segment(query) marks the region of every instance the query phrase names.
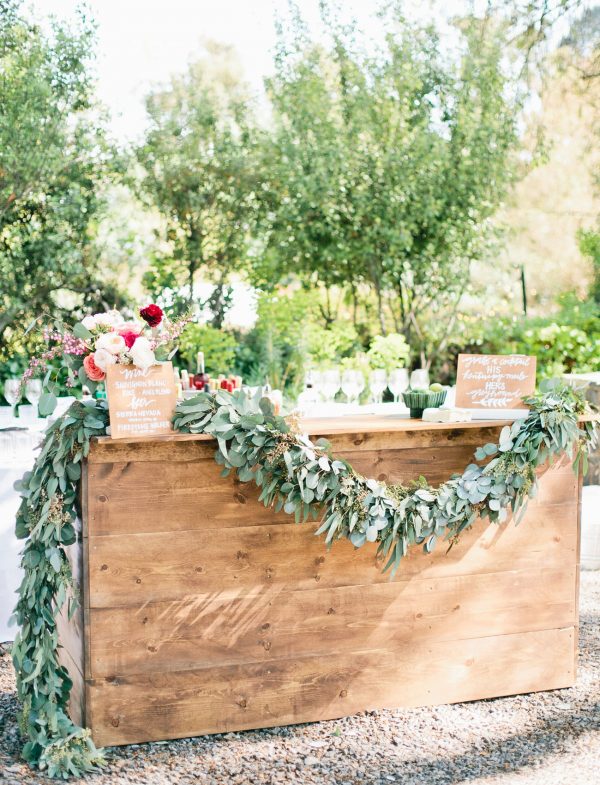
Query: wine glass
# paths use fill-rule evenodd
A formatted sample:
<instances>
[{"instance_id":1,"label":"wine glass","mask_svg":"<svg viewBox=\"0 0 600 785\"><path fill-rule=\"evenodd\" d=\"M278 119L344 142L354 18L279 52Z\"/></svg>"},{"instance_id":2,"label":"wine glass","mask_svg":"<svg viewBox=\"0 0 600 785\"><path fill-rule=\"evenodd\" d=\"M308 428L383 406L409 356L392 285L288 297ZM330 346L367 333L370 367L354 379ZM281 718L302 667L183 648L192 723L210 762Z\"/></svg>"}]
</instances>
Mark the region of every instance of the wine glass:
<instances>
[{"instance_id":1,"label":"wine glass","mask_svg":"<svg viewBox=\"0 0 600 785\"><path fill-rule=\"evenodd\" d=\"M324 393L323 384L324 386L323 373L320 371L315 370L311 370L306 372L305 379L305 387L310 383L317 394L319 398L324 398Z\"/></svg>"},{"instance_id":2,"label":"wine glass","mask_svg":"<svg viewBox=\"0 0 600 785\"><path fill-rule=\"evenodd\" d=\"M341 387L342 391L346 396L348 404L352 403L357 397L359 393L359 386L357 377L357 373L355 370L347 369L343 373L341 379Z\"/></svg>"},{"instance_id":3,"label":"wine glass","mask_svg":"<svg viewBox=\"0 0 600 785\"><path fill-rule=\"evenodd\" d=\"M415 370L411 374L410 381L410 385L411 389L427 389L430 383L429 374L427 369L420 368Z\"/></svg>"},{"instance_id":4,"label":"wine glass","mask_svg":"<svg viewBox=\"0 0 600 785\"><path fill-rule=\"evenodd\" d=\"M34 407L35 416L38 417L38 403L41 397L42 391L42 383L40 379L31 379L26 382L25 391L25 395L27 399Z\"/></svg>"},{"instance_id":5,"label":"wine glass","mask_svg":"<svg viewBox=\"0 0 600 785\"><path fill-rule=\"evenodd\" d=\"M388 384L390 390L394 396L394 401L398 402L400 394L408 388L409 382L409 375L407 369L403 368L398 368L391 371L389 375Z\"/></svg>"},{"instance_id":6,"label":"wine glass","mask_svg":"<svg viewBox=\"0 0 600 785\"><path fill-rule=\"evenodd\" d=\"M337 393L341 385L341 379L339 369L329 369L323 372L323 390L327 401L334 401Z\"/></svg>"},{"instance_id":7,"label":"wine glass","mask_svg":"<svg viewBox=\"0 0 600 785\"><path fill-rule=\"evenodd\" d=\"M359 403L361 393L362 393L365 388L365 378L362 371L358 370L354 371L356 383L356 397L355 402Z\"/></svg>"},{"instance_id":8,"label":"wine glass","mask_svg":"<svg viewBox=\"0 0 600 785\"><path fill-rule=\"evenodd\" d=\"M369 384L374 403L382 403L382 395L387 386L387 378L386 371L382 369L376 369L371 372L369 379Z\"/></svg>"},{"instance_id":9,"label":"wine glass","mask_svg":"<svg viewBox=\"0 0 600 785\"><path fill-rule=\"evenodd\" d=\"M5 398L12 408L12 416L15 417L15 407L21 397L21 384L20 379L10 378L5 381L3 390Z\"/></svg>"}]
</instances>

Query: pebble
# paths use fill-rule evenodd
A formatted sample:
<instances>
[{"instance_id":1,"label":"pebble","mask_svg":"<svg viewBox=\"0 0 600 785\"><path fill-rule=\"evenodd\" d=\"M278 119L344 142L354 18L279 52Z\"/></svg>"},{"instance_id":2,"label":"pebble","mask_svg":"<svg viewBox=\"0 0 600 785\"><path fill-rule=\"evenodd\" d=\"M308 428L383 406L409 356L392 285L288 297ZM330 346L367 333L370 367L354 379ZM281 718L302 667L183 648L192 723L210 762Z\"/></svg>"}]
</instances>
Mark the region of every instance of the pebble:
<instances>
[{"instance_id":1,"label":"pebble","mask_svg":"<svg viewBox=\"0 0 600 785\"><path fill-rule=\"evenodd\" d=\"M107 769L87 777L84 785L390 785L597 785L600 765L600 704L597 697L600 677L599 573L582 572L580 647L577 683L574 688L470 703L421 708L370 711L334 721L112 748ZM53 781L32 770L20 760L20 743L16 721L17 705L12 665L8 655L0 656L0 785L49 785Z\"/></svg>"}]
</instances>

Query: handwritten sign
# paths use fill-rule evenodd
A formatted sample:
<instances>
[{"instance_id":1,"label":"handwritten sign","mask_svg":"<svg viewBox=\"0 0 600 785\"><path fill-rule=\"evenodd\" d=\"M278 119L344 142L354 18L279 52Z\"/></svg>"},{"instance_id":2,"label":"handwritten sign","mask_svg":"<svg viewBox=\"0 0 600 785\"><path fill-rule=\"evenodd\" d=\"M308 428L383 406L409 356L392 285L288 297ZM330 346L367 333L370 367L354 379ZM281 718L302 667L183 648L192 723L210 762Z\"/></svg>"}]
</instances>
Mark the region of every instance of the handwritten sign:
<instances>
[{"instance_id":1,"label":"handwritten sign","mask_svg":"<svg viewBox=\"0 0 600 785\"><path fill-rule=\"evenodd\" d=\"M137 436L151 436L169 433L172 429L171 419L173 415L177 400L172 364L167 362L143 370L133 365L112 365L107 370L106 384L110 418L111 438L116 439Z\"/></svg>"},{"instance_id":2,"label":"handwritten sign","mask_svg":"<svg viewBox=\"0 0 600 785\"><path fill-rule=\"evenodd\" d=\"M521 355L490 355L460 354L458 360L456 392L456 407L475 409L524 409L522 398L531 394L535 390L536 357Z\"/></svg>"}]
</instances>

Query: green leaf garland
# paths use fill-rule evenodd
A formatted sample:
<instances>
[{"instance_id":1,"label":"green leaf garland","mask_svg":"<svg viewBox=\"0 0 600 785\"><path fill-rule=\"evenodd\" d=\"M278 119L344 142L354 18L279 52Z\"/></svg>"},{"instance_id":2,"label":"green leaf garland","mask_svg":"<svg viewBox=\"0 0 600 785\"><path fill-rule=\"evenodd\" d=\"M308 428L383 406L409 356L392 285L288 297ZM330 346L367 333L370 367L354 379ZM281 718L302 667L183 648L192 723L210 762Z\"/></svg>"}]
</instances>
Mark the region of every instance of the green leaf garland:
<instances>
[{"instance_id":1,"label":"green leaf garland","mask_svg":"<svg viewBox=\"0 0 600 785\"><path fill-rule=\"evenodd\" d=\"M347 462L335 458L327 441L312 442L274 412L271 403L265 398L248 399L243 392L201 393L178 404L173 421L176 431L211 434L217 440L216 462L222 465L224 477L234 470L241 482L253 481L261 489L260 502L294 516L295 522L322 519L316 534L324 536L328 548L335 540L347 539L356 547L376 542L386 570L394 575L410 545L421 544L428 554L442 538L452 546L479 516L497 524L507 520L509 510L520 516L537 488L536 469L564 454L573 458L576 471L594 442L594 423L586 421L581 429L577 421L587 405L570 387L555 387L526 400L530 415L503 428L498 445L490 443L477 449L474 462L463 473L434 488L423 477L409 486L389 485L358 475ZM58 663L58 635L54 618L65 603L70 617L76 607L77 594L64 548L74 542L81 464L88 453L91 437L105 434L109 415L104 401L76 402L48 430L34 467L16 486L23 498L16 518L16 536L26 539L21 561L25 572L14 617L20 628L12 650L22 711L21 731L28 739L23 751L25 759L53 777L79 776L103 763L105 754L94 746L89 730L77 727L68 716L67 707L72 684L66 670Z\"/></svg>"}]
</instances>

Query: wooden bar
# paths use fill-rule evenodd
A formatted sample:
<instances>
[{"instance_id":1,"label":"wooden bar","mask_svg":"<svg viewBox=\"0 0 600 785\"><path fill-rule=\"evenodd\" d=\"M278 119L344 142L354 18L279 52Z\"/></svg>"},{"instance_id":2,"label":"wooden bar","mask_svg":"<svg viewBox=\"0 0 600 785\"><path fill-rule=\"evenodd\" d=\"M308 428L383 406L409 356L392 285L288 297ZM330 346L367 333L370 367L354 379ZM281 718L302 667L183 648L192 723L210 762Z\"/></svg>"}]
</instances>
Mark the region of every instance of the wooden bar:
<instances>
[{"instance_id":1,"label":"wooden bar","mask_svg":"<svg viewBox=\"0 0 600 785\"><path fill-rule=\"evenodd\" d=\"M292 517L263 508L254 485L223 477L214 461L215 442L204 436L172 435L158 439L95 439L83 471L81 536L69 553L81 588L81 611L70 620L60 618L61 660L73 678L72 717L90 727L98 745L123 744L334 718L371 708L428 705L565 687L574 684L578 621L579 539L579 480L566 460L540 472L540 489L519 526L476 523L447 554L443 542L432 555L413 547L393 581L383 574L372 544L357 550L344 540L327 552L323 539L314 536L315 522L296 526ZM387 482L405 482L424 474L434 485L465 469L477 445L496 440L504 423L430 424L392 416L305 421L306 432L329 439L335 452L363 474Z\"/></svg>"}]
</instances>

